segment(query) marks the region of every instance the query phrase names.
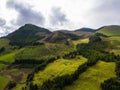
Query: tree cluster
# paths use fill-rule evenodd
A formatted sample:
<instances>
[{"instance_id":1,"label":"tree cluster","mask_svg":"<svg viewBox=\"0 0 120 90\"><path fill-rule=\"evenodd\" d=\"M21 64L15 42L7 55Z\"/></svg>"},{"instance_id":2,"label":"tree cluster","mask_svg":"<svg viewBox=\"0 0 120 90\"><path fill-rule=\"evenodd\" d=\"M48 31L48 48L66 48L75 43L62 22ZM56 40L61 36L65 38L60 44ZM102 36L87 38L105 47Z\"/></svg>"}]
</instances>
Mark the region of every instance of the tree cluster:
<instances>
[{"instance_id":1,"label":"tree cluster","mask_svg":"<svg viewBox=\"0 0 120 90\"><path fill-rule=\"evenodd\" d=\"M0 48L0 53L4 52L5 50L5 48L3 47Z\"/></svg>"}]
</instances>

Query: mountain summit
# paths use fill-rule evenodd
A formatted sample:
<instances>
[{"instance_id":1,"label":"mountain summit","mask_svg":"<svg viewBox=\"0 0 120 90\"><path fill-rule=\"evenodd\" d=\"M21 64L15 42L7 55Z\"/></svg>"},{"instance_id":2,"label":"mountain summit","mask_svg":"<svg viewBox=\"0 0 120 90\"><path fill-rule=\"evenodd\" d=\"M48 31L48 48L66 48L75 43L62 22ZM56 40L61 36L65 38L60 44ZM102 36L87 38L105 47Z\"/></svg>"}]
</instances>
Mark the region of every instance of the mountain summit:
<instances>
[{"instance_id":1,"label":"mountain summit","mask_svg":"<svg viewBox=\"0 0 120 90\"><path fill-rule=\"evenodd\" d=\"M12 45L16 45L21 46L29 45L38 40L40 40L44 38L49 34L52 33L47 29L43 28L30 24L25 24L25 25L19 28L19 29L12 33L7 36L7 37L10 41L11 46Z\"/></svg>"}]
</instances>

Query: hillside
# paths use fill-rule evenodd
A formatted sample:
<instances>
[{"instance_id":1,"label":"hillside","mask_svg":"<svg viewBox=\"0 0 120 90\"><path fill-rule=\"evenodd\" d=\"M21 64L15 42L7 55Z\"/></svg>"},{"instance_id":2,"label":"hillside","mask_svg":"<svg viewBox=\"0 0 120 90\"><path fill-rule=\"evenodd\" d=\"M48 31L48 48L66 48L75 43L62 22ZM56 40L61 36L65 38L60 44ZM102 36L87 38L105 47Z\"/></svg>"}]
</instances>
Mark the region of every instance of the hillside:
<instances>
[{"instance_id":1,"label":"hillside","mask_svg":"<svg viewBox=\"0 0 120 90\"><path fill-rule=\"evenodd\" d=\"M120 83L117 81L119 81L120 65L120 34L120 27L118 26L106 26L101 28L96 31L93 29L88 28L84 28L77 30L71 31L65 30L61 30L52 32L47 29L43 28L30 24L26 24L7 36L0 38L0 77L4 82L4 83L0 81L0 89L2 90L6 87L6 90L111 90L109 89L105 89L103 88L107 88L107 85L111 85L108 87L114 88L119 88ZM106 81L110 79L110 81L112 77L113 78L111 82L106 83ZM113 90L120 90L120 89L110 89ZM114 82L116 83L111 83ZM114 85L113 87L111 86Z\"/></svg>"},{"instance_id":2,"label":"hillside","mask_svg":"<svg viewBox=\"0 0 120 90\"><path fill-rule=\"evenodd\" d=\"M116 77L115 72L115 63L111 63L113 62L109 63L101 61L99 61L95 66L91 67L85 72L79 76L78 80L77 80L70 86L64 88L64 90L101 90L100 87L100 85L103 81L108 79L112 77Z\"/></svg>"},{"instance_id":3,"label":"hillside","mask_svg":"<svg viewBox=\"0 0 120 90\"><path fill-rule=\"evenodd\" d=\"M14 32L10 34L5 38L8 38L10 40L10 44L13 45L23 46L27 45L31 45L38 40L40 40L44 38L49 34L52 33L50 31L44 28L39 27L31 24L27 24L21 27L17 30Z\"/></svg>"},{"instance_id":4,"label":"hillside","mask_svg":"<svg viewBox=\"0 0 120 90\"><path fill-rule=\"evenodd\" d=\"M106 26L99 29L98 29L96 33L100 33L107 36L108 37L104 37L103 35L102 39L105 41L109 42L112 46L112 48L108 50L107 51L115 53L116 55L120 55L119 52L120 54L120 49L119 51L120 45L120 26L116 25L111 25L113 26Z\"/></svg>"},{"instance_id":5,"label":"hillside","mask_svg":"<svg viewBox=\"0 0 120 90\"><path fill-rule=\"evenodd\" d=\"M45 60L55 57L59 56L63 56L63 55L73 51L75 50L75 48L71 46L69 46L62 44L45 44L47 45L37 46L33 46L24 48L24 49L17 53L15 58L17 59L15 60Z\"/></svg>"},{"instance_id":6,"label":"hillside","mask_svg":"<svg viewBox=\"0 0 120 90\"><path fill-rule=\"evenodd\" d=\"M86 32L95 32L95 29L87 28L83 28L79 29L75 30L75 31Z\"/></svg>"},{"instance_id":7,"label":"hillside","mask_svg":"<svg viewBox=\"0 0 120 90\"><path fill-rule=\"evenodd\" d=\"M9 80L4 77L0 76L0 90L4 90L4 89L8 82L8 81ZM4 82L4 83L3 84L3 82Z\"/></svg>"},{"instance_id":8,"label":"hillside","mask_svg":"<svg viewBox=\"0 0 120 90\"><path fill-rule=\"evenodd\" d=\"M50 79L51 80L59 76L63 76L67 74L71 74L75 71L76 71L78 67L84 64L87 60L87 59L81 56L80 55L80 59L74 58L76 60L69 60L63 59L59 59L52 63L48 65L44 71L40 72L37 73L39 74L35 74L34 81L35 84L42 85L42 84L45 80L49 80Z\"/></svg>"},{"instance_id":9,"label":"hillside","mask_svg":"<svg viewBox=\"0 0 120 90\"><path fill-rule=\"evenodd\" d=\"M114 25L112 26L105 26L97 30L97 33L101 33L108 36L119 36L120 34L120 26Z\"/></svg>"},{"instance_id":10,"label":"hillside","mask_svg":"<svg viewBox=\"0 0 120 90\"><path fill-rule=\"evenodd\" d=\"M73 34L68 32L68 33L61 31L58 31L54 32L44 40L47 42L52 43L58 43L69 44L67 45L71 44L71 40L75 40L80 38L80 36Z\"/></svg>"}]
</instances>

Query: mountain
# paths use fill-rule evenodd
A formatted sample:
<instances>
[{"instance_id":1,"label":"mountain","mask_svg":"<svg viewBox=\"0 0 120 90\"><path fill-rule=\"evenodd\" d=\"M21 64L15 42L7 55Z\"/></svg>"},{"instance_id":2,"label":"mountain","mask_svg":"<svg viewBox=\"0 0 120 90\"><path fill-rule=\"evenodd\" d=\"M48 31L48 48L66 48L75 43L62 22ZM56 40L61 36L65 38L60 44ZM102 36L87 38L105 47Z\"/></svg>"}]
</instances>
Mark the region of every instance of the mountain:
<instances>
[{"instance_id":1,"label":"mountain","mask_svg":"<svg viewBox=\"0 0 120 90\"><path fill-rule=\"evenodd\" d=\"M88 28L84 28L77 30L74 31L62 30L52 32L47 29L43 28L30 24L26 24L14 32L4 37L0 38L0 90L89 90L120 90L120 34L120 26L106 26L102 27L97 30L90 29Z\"/></svg>"},{"instance_id":2,"label":"mountain","mask_svg":"<svg viewBox=\"0 0 120 90\"><path fill-rule=\"evenodd\" d=\"M120 26L116 25L113 25L109 26L105 26L97 30L97 33L99 33L109 36L119 36L120 34Z\"/></svg>"},{"instance_id":3,"label":"mountain","mask_svg":"<svg viewBox=\"0 0 120 90\"><path fill-rule=\"evenodd\" d=\"M49 43L68 43L68 40L76 40L76 39L89 37L93 35L94 29L87 28L83 28L78 30L73 31L65 30L60 30L53 32L52 32L47 29L43 28L30 24L25 24L25 25L21 27L17 30L12 33L9 34L5 37L4 38L8 39L10 45L15 46L21 46L19 47L23 46L22 47L24 46L31 45L37 42L37 41L40 42L41 40Z\"/></svg>"},{"instance_id":4,"label":"mountain","mask_svg":"<svg viewBox=\"0 0 120 90\"><path fill-rule=\"evenodd\" d=\"M8 38L10 40L10 44L13 45L23 46L32 44L33 43L38 40L40 40L44 38L51 33L48 29L43 28L30 24L25 24L25 25L19 28L19 29L5 37Z\"/></svg>"},{"instance_id":5,"label":"mountain","mask_svg":"<svg viewBox=\"0 0 120 90\"><path fill-rule=\"evenodd\" d=\"M46 42L55 43L64 43L65 44L71 40L75 40L80 38L80 36L73 34L68 31L67 32L65 31L66 32L62 31L56 31L52 33L45 39Z\"/></svg>"},{"instance_id":6,"label":"mountain","mask_svg":"<svg viewBox=\"0 0 120 90\"><path fill-rule=\"evenodd\" d=\"M75 31L86 32L95 32L95 29L87 28L83 28L79 29L75 30Z\"/></svg>"}]
</instances>

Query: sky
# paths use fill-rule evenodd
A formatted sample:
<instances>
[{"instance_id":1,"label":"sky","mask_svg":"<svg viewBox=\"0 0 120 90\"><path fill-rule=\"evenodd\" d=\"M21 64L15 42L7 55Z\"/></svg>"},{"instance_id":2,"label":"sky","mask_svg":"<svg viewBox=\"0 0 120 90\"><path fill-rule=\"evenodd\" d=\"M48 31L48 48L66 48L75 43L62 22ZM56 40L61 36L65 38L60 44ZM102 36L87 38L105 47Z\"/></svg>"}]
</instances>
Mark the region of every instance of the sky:
<instances>
[{"instance_id":1,"label":"sky","mask_svg":"<svg viewBox=\"0 0 120 90\"><path fill-rule=\"evenodd\" d=\"M38 26L46 28L53 31L58 30L64 30L68 29L69 30L73 30L78 29L84 27L92 28L96 29L107 25L120 25L120 0L0 0L0 36L3 36L8 34L16 30L20 27L24 25L24 24L28 24L28 23L37 25Z\"/></svg>"}]
</instances>

